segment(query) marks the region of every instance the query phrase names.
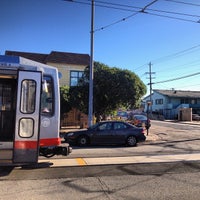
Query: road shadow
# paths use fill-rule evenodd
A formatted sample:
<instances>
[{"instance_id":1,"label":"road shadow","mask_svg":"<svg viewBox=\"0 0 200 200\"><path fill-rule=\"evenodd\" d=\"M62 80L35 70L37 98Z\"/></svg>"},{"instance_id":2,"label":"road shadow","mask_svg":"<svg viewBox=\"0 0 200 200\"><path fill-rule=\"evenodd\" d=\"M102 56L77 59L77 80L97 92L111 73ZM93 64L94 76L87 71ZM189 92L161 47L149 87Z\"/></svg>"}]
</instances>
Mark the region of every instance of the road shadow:
<instances>
[{"instance_id":1,"label":"road shadow","mask_svg":"<svg viewBox=\"0 0 200 200\"><path fill-rule=\"evenodd\" d=\"M21 169L25 169L29 170L36 169L49 168L54 164L51 162L40 162L40 163L25 165L21 166Z\"/></svg>"},{"instance_id":2,"label":"road shadow","mask_svg":"<svg viewBox=\"0 0 200 200\"><path fill-rule=\"evenodd\" d=\"M11 173L14 168L15 167L9 166L1 166L0 169L0 177L7 176Z\"/></svg>"},{"instance_id":3,"label":"road shadow","mask_svg":"<svg viewBox=\"0 0 200 200\"><path fill-rule=\"evenodd\" d=\"M105 149L110 148L115 149L124 147L129 148L134 148L142 144L142 142L133 147L125 145L91 145L85 146L81 147L83 146L73 145L69 145L73 148L71 149Z\"/></svg>"}]
</instances>

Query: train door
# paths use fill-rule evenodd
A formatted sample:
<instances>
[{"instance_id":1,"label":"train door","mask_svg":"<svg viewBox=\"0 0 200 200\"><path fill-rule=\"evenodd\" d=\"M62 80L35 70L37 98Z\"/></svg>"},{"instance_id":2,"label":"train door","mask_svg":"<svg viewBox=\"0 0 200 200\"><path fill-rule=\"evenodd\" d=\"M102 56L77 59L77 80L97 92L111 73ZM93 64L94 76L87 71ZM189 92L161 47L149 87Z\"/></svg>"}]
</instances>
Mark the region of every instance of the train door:
<instances>
[{"instance_id":1,"label":"train door","mask_svg":"<svg viewBox=\"0 0 200 200\"><path fill-rule=\"evenodd\" d=\"M41 80L41 76L42 78L41 72L23 71L19 71L18 76L18 81L16 111L15 127L14 146L13 163L34 163L38 161L39 141L39 136L40 114L40 105L41 85L42 81Z\"/></svg>"},{"instance_id":2,"label":"train door","mask_svg":"<svg viewBox=\"0 0 200 200\"><path fill-rule=\"evenodd\" d=\"M0 164L5 163L12 163L13 153L13 149L14 133L15 127L16 99L16 90L17 84L16 79L12 79L5 76L4 76L0 78Z\"/></svg>"}]
</instances>

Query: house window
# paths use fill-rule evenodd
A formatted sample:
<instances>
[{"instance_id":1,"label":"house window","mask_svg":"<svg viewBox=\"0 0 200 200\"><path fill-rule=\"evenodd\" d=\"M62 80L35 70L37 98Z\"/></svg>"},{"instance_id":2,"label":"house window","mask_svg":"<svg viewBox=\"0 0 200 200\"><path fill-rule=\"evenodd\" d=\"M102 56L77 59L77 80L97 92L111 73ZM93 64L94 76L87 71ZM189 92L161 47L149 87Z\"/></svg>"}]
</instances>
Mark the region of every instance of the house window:
<instances>
[{"instance_id":1,"label":"house window","mask_svg":"<svg viewBox=\"0 0 200 200\"><path fill-rule=\"evenodd\" d=\"M181 100L181 104L189 104L189 99L187 98L182 98Z\"/></svg>"},{"instance_id":2,"label":"house window","mask_svg":"<svg viewBox=\"0 0 200 200\"><path fill-rule=\"evenodd\" d=\"M78 84L79 79L83 76L83 71L70 71L70 86L77 86Z\"/></svg>"},{"instance_id":3,"label":"house window","mask_svg":"<svg viewBox=\"0 0 200 200\"><path fill-rule=\"evenodd\" d=\"M197 99L191 99L191 104L197 104Z\"/></svg>"},{"instance_id":4,"label":"house window","mask_svg":"<svg viewBox=\"0 0 200 200\"><path fill-rule=\"evenodd\" d=\"M156 106L157 105L163 104L163 99L156 99L155 102Z\"/></svg>"}]
</instances>

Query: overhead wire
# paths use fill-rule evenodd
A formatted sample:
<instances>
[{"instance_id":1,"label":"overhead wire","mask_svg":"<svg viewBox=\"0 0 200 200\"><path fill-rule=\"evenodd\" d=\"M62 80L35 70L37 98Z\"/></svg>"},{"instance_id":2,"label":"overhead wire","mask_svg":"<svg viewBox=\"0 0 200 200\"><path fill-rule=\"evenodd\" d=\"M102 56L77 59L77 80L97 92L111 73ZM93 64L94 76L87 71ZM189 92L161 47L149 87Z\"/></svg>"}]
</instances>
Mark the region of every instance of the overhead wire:
<instances>
[{"instance_id":1,"label":"overhead wire","mask_svg":"<svg viewBox=\"0 0 200 200\"><path fill-rule=\"evenodd\" d=\"M120 10L133 12L133 14L129 15L109 24L99 28L95 29L94 32L103 30L110 27L114 25L122 22L140 13L144 14L148 14L153 16L162 17L188 22L196 23L200 23L200 20L195 20L183 18L172 16L162 14L158 14L159 11L159 13L164 13L174 15L179 15L183 16L200 18L200 15L195 15L177 12L167 11L163 10L153 9L147 8L159 0L155 0L151 2L142 8L143 7L140 7L124 4L113 3L104 1L100 1L96 0L95 3L95 5L99 7L103 7L107 8ZM63 1L68 1L78 3L89 5L91 5L91 0L81 0L83 1L77 0L65 0ZM133 9L137 9L138 10L133 10ZM157 12L157 13L153 13L156 12Z\"/></svg>"},{"instance_id":2,"label":"overhead wire","mask_svg":"<svg viewBox=\"0 0 200 200\"><path fill-rule=\"evenodd\" d=\"M189 48L183 50L169 55L167 56L165 56L155 60L156 61L161 60L163 63L163 59L164 60L168 59L166 60L172 59L176 57L185 55L187 53L192 53L190 52L195 50L195 49L197 50L200 46L200 44L193 46ZM158 84L168 82L174 81L186 78L192 77L200 74L200 72L196 73L194 73L189 75L185 75L180 77L167 80L156 82L152 83L154 84ZM135 69L138 69L142 67L147 66L147 64L145 64L143 65L138 68ZM195 63L200 61L198 60L194 61L191 63ZM177 67L173 67L173 69L175 68ZM158 72L157 70L156 73Z\"/></svg>"},{"instance_id":3,"label":"overhead wire","mask_svg":"<svg viewBox=\"0 0 200 200\"><path fill-rule=\"evenodd\" d=\"M165 70L163 70L155 71L158 73L163 72L167 70L173 69L173 73L175 71L181 70L183 69L179 67L182 67L187 66L191 72L191 66L194 66L192 67L197 66L198 66L199 69L200 63L200 59L198 59L198 60L187 63L186 63L179 65L167 67L164 67Z\"/></svg>"},{"instance_id":4,"label":"overhead wire","mask_svg":"<svg viewBox=\"0 0 200 200\"><path fill-rule=\"evenodd\" d=\"M173 59L184 55L187 54L191 53L191 50L193 53L195 49L195 51L200 50L197 48L200 48L200 44L193 46L189 48L179 51L175 53L170 54L166 56L161 57L153 60L152 62L154 63L158 63L162 62L166 60Z\"/></svg>"},{"instance_id":5,"label":"overhead wire","mask_svg":"<svg viewBox=\"0 0 200 200\"><path fill-rule=\"evenodd\" d=\"M200 6L200 4L198 4L190 3L181 1L173 0L163 0L165 1L177 3L188 5L193 6Z\"/></svg>"},{"instance_id":6,"label":"overhead wire","mask_svg":"<svg viewBox=\"0 0 200 200\"><path fill-rule=\"evenodd\" d=\"M95 30L94 31L94 32L99 31L114 25L123 21L127 20L127 19L132 17L136 15L138 15L136 14L143 12L141 13L145 12L145 11L148 7L152 5L159 0L154 0L148 4L138 11L126 17L112 23L103 27L99 28Z\"/></svg>"},{"instance_id":7,"label":"overhead wire","mask_svg":"<svg viewBox=\"0 0 200 200\"><path fill-rule=\"evenodd\" d=\"M136 12L126 17L114 22L100 28L95 29L94 32L95 32L106 29L107 28L114 25L126 20L138 14L138 12Z\"/></svg>"},{"instance_id":8,"label":"overhead wire","mask_svg":"<svg viewBox=\"0 0 200 200\"><path fill-rule=\"evenodd\" d=\"M200 17L199 15L195 15L177 12L167 11L163 10L153 9L147 8L159 0L155 0L151 2L142 8L140 7L132 6L124 4L120 4L96 0L95 3L96 6L114 9L127 11L134 12L134 13L128 16L114 22L98 29L94 30L94 32L97 31L103 30L118 23L122 22L140 13L152 15L160 17L164 17L183 21L196 23L200 23L200 20L195 20L177 17L174 16L176 15L190 17L196 17L194 18ZM173 57L180 56L184 53L193 49L200 47L200 45L196 45L196 46L190 48L174 54L161 58L159 59L169 59L169 56L175 56ZM200 73L194 73L196 74L192 74L184 76L177 78L167 80L154 83L155 84L166 82L173 81L181 79L186 78L200 74ZM192 6L200 6L200 5L196 4L181 2L183 1L169 0L164 0L170 2L186 4ZM72 2L80 3L84 4L91 5L91 1L90 0L86 0L90 3L85 2L87 1L82 2L84 1L73 0ZM148 64L146 64L134 69L137 70L147 65ZM157 14L160 13L164 13L174 15L172 16L161 14ZM133 9L137 9L138 10L133 10Z\"/></svg>"},{"instance_id":9,"label":"overhead wire","mask_svg":"<svg viewBox=\"0 0 200 200\"><path fill-rule=\"evenodd\" d=\"M180 77L175 78L162 81L151 83L154 84L162 83L174 81L182 79L187 78L198 75L200 74L200 72L198 72L193 74L192 74Z\"/></svg>"},{"instance_id":10,"label":"overhead wire","mask_svg":"<svg viewBox=\"0 0 200 200\"><path fill-rule=\"evenodd\" d=\"M178 57L180 57L195 51L200 50L200 49L197 48L200 48L200 44L199 44L197 45L196 45L186 49L173 53L166 56L165 56L152 60L152 63L157 64L162 62L166 62L166 60L168 61L172 59L174 59ZM145 64L144 64L134 69L134 71L138 71L142 70L145 66L148 66L148 63L147 63Z\"/></svg>"},{"instance_id":11,"label":"overhead wire","mask_svg":"<svg viewBox=\"0 0 200 200\"><path fill-rule=\"evenodd\" d=\"M176 17L170 16L159 14L154 13L150 12L145 12L143 13L147 14L160 17L165 17L166 18L178 20L188 22L196 23L200 23L200 20L197 21L195 20L188 19Z\"/></svg>"}]
</instances>

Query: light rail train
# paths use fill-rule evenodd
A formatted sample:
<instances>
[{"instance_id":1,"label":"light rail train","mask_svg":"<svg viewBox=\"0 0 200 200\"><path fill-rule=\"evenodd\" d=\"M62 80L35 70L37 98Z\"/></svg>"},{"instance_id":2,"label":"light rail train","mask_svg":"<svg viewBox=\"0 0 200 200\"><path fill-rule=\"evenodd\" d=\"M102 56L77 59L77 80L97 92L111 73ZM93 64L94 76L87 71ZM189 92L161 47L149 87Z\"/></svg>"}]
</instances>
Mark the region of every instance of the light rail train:
<instances>
[{"instance_id":1,"label":"light rail train","mask_svg":"<svg viewBox=\"0 0 200 200\"><path fill-rule=\"evenodd\" d=\"M0 57L0 166L11 165L20 165L37 163L39 155L41 156L50 157L56 155L67 155L72 151L68 144L62 144L60 137L60 104L59 81L59 75L56 68L17 56L1 56Z\"/></svg>"}]
</instances>

